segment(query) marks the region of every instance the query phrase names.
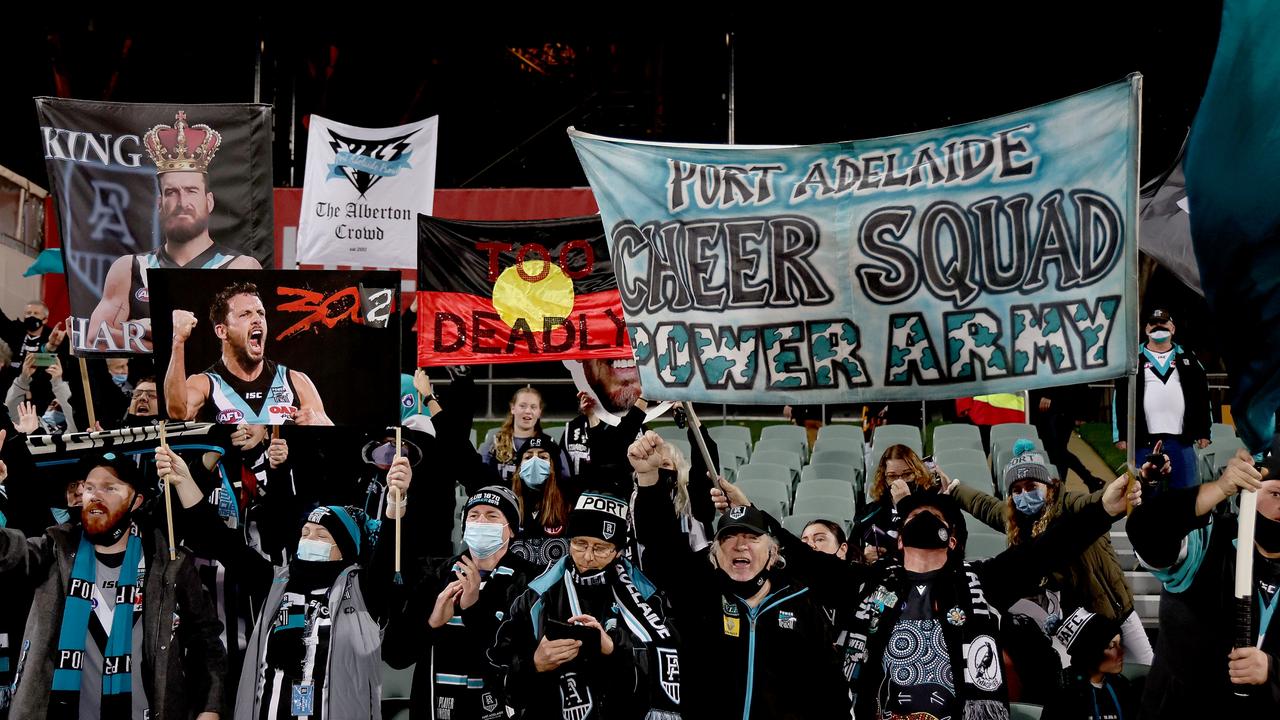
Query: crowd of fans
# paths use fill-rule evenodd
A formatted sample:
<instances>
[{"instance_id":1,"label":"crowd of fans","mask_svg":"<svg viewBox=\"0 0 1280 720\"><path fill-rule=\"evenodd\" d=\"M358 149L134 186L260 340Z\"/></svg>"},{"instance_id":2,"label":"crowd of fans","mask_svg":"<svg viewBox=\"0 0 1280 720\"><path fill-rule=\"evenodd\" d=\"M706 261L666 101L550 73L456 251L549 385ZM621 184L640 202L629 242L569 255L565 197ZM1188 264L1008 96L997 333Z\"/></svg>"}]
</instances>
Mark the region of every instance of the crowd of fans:
<instances>
[{"instance_id":1,"label":"crowd of fans","mask_svg":"<svg viewBox=\"0 0 1280 720\"><path fill-rule=\"evenodd\" d=\"M0 712L14 718L356 719L382 717L384 668L413 668L410 716L446 720L518 718L1008 718L1019 703L1039 705L1054 718L1194 717L1229 708L1252 714L1280 710L1280 632L1268 633L1280 580L1280 452L1258 460L1242 451L1204 483L1186 465L1209 426L1199 421L1196 366L1180 362L1167 313L1148 316L1144 371L1139 477L1085 478L1093 492L1068 491L1064 433L1046 432L1047 451L1022 441L996 469L996 485L954 480L907 445L890 445L868 467L868 499L853 526L833 516L793 527L721 475L720 453L712 434L689 423L687 451L646 427L647 400L639 396L615 424L596 421L593 397L579 395L580 416L557 438L543 428L544 396L532 386L517 390L498 432L474 447L475 384L467 367L451 368L439 395L424 370L406 377L404 387L424 400L395 428L214 426L198 441L101 451L55 445L52 453L32 454L33 437L154 425L159 414L154 373L136 360L80 364L67 356L62 326L47 327L48 308L31 302L20 322L0 317L0 376L8 410L0 422ZM1234 502L1240 491L1258 492L1249 644L1236 648ZM1109 534L1122 518L1139 559L1164 584L1154 649ZM985 559L966 559L966 544L977 522L1005 535L1008 547ZM1060 397L1035 400L1038 415L1071 428ZM826 418L810 408L794 408L792 421L816 432ZM1167 380L1180 371L1183 402L1175 419ZM1151 667L1141 683L1125 676L1125 662ZM92 390L97 422L87 419L82 388Z\"/></svg>"}]
</instances>

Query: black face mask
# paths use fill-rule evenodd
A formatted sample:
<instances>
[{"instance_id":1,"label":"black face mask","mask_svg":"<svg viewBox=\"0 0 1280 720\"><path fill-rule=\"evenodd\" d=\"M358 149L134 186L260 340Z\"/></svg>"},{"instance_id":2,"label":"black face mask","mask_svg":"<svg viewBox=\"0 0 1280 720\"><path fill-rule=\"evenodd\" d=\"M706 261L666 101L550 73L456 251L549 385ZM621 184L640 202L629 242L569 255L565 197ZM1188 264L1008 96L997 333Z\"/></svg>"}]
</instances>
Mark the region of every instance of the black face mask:
<instances>
[{"instance_id":1,"label":"black face mask","mask_svg":"<svg viewBox=\"0 0 1280 720\"><path fill-rule=\"evenodd\" d=\"M24 327L28 333L33 333L39 330L44 325L44 321L36 317L30 316L24 318L23 323Z\"/></svg>"},{"instance_id":2,"label":"black face mask","mask_svg":"<svg viewBox=\"0 0 1280 720\"><path fill-rule=\"evenodd\" d=\"M770 570L766 567L754 577L745 581L734 580L721 568L718 575L722 591L746 599L755 596L770 578Z\"/></svg>"},{"instance_id":3,"label":"black face mask","mask_svg":"<svg viewBox=\"0 0 1280 720\"><path fill-rule=\"evenodd\" d=\"M1256 517L1255 530L1255 541L1259 547L1266 552L1271 553L1280 552L1280 521L1272 520L1259 513Z\"/></svg>"},{"instance_id":4,"label":"black face mask","mask_svg":"<svg viewBox=\"0 0 1280 720\"><path fill-rule=\"evenodd\" d=\"M919 513L903 526L901 537L905 547L929 550L947 548L951 535L948 528L938 517L931 512L924 511Z\"/></svg>"}]
</instances>

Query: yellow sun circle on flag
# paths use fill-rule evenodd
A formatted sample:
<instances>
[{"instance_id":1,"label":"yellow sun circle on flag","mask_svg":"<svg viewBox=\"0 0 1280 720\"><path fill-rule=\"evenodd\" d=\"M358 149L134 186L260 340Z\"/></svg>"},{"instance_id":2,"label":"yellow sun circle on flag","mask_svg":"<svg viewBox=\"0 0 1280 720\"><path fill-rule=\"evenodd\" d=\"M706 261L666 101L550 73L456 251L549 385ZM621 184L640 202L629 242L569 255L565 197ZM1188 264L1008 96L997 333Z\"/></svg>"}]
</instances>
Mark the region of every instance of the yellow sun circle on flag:
<instances>
[{"instance_id":1,"label":"yellow sun circle on flag","mask_svg":"<svg viewBox=\"0 0 1280 720\"><path fill-rule=\"evenodd\" d=\"M573 282L555 263L542 260L527 260L520 264L509 267L501 273L493 287L493 305L504 322L509 326L513 326L519 318L525 318L531 330L541 331L546 317L565 318L569 316L574 304Z\"/></svg>"}]
</instances>

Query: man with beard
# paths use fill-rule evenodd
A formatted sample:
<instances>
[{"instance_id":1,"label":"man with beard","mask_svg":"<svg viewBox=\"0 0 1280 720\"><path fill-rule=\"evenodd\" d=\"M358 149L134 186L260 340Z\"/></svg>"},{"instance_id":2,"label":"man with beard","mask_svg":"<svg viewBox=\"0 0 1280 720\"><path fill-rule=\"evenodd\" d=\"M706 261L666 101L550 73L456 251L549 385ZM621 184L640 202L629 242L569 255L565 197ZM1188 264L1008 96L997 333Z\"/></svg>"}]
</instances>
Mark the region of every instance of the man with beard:
<instances>
[{"instance_id":1,"label":"man with beard","mask_svg":"<svg viewBox=\"0 0 1280 720\"><path fill-rule=\"evenodd\" d=\"M226 654L219 639L221 627L200 584L187 551L179 547L173 560L162 528L148 528L138 513L146 487L136 464L111 452L87 463L79 525L67 523L48 528L41 536L29 539L13 528L0 530L0 575L6 583L20 581L36 587L15 672L12 707L21 709L22 717L132 718L197 716L197 720L216 720L221 706Z\"/></svg>"},{"instance_id":2,"label":"man with beard","mask_svg":"<svg viewBox=\"0 0 1280 720\"><path fill-rule=\"evenodd\" d=\"M222 344L222 356L203 373L187 376L185 370L185 344L197 323L195 315L185 310L173 310L173 347L165 383L169 417L173 419L211 421L223 424L279 425L290 422L301 425L332 425L315 386L307 375L265 358L265 345L267 333L266 314L256 286L251 283L234 283L215 294L209 317Z\"/></svg>"},{"instance_id":3,"label":"man with beard","mask_svg":"<svg viewBox=\"0 0 1280 720\"><path fill-rule=\"evenodd\" d=\"M159 218L165 243L151 252L116 258L108 272L101 300L91 316L87 338L97 338L104 322L117 347L124 347L123 321L150 319L147 271L152 268L241 269L262 269L257 260L213 241L209 234L209 219L215 205L214 196L208 185L208 166L221 142L221 135L205 125L187 126L185 112L178 111L174 127L158 125L144 136L144 146L157 168Z\"/></svg>"},{"instance_id":4,"label":"man with beard","mask_svg":"<svg viewBox=\"0 0 1280 720\"><path fill-rule=\"evenodd\" d=\"M600 402L602 409L616 415L624 415L641 396L642 390L636 365L632 358L604 360L593 359L581 361L586 381Z\"/></svg>"}]
</instances>

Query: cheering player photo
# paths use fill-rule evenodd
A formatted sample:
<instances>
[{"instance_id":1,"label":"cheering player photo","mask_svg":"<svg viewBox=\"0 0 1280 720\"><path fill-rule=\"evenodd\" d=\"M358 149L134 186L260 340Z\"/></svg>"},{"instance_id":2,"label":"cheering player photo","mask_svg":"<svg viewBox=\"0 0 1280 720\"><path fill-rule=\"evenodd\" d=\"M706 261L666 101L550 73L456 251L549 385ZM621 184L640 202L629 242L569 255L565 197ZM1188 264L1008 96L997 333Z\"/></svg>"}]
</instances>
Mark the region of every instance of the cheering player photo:
<instances>
[{"instance_id":1,"label":"cheering player photo","mask_svg":"<svg viewBox=\"0 0 1280 720\"><path fill-rule=\"evenodd\" d=\"M171 419L211 421L223 424L267 424L332 425L316 387L306 373L290 369L266 357L267 313L255 283L237 282L222 288L213 298L209 312L210 323L221 344L221 355L208 369L193 375L186 374L185 345L199 321L192 311L173 309L173 344L165 380L165 399Z\"/></svg>"}]
</instances>

